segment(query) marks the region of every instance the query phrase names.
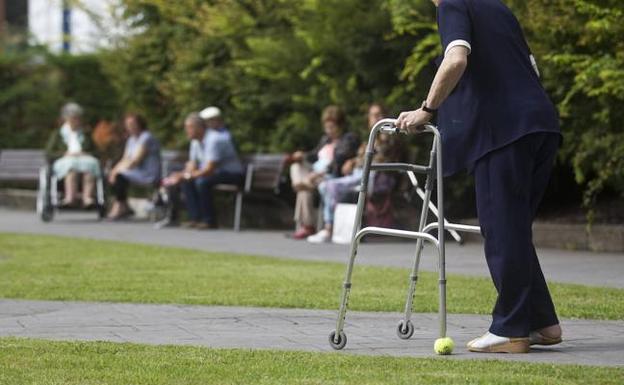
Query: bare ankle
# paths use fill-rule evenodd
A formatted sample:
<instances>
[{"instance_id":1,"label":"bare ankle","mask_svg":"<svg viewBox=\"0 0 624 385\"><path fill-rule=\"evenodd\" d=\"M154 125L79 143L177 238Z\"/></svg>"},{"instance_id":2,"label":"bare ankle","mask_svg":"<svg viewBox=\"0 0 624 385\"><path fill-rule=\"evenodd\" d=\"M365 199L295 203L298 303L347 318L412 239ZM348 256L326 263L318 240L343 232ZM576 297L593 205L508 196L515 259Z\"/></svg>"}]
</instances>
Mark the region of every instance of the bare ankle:
<instances>
[{"instance_id":1,"label":"bare ankle","mask_svg":"<svg viewBox=\"0 0 624 385\"><path fill-rule=\"evenodd\" d=\"M546 337L553 338L557 338L561 337L562 333L561 325L557 324L555 325L549 326L538 330L539 333Z\"/></svg>"}]
</instances>

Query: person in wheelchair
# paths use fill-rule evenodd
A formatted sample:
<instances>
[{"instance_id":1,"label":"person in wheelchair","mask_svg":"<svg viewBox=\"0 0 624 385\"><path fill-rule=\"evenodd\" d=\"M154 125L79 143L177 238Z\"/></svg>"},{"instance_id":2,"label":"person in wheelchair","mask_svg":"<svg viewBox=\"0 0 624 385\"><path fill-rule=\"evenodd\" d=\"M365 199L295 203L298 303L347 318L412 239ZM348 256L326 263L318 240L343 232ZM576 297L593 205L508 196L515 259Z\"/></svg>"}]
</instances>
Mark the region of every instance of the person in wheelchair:
<instances>
[{"instance_id":1,"label":"person in wheelchair","mask_svg":"<svg viewBox=\"0 0 624 385\"><path fill-rule=\"evenodd\" d=\"M82 207L87 209L95 208L96 204L94 195L96 179L101 177L101 170L99 161L90 153L93 149L90 137L86 133L82 122L83 110L81 106L75 103L68 103L62 109L61 114L63 123L59 130L54 132L51 136L46 147L47 158L52 162L52 174L59 180L64 180L64 194L61 207ZM79 182L82 178L82 195L79 194Z\"/></svg>"}]
</instances>

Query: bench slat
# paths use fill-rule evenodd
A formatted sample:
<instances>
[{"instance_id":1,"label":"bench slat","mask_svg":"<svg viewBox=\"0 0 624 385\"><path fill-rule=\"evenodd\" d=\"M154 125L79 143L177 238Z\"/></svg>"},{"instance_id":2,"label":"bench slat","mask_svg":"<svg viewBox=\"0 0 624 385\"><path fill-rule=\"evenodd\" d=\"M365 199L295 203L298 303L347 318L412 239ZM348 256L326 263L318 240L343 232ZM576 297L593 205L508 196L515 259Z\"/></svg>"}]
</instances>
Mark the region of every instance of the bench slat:
<instances>
[{"instance_id":1,"label":"bench slat","mask_svg":"<svg viewBox=\"0 0 624 385\"><path fill-rule=\"evenodd\" d=\"M237 192L242 189L241 188L241 187L237 185L225 184L219 184L214 186L214 188L219 191L232 192Z\"/></svg>"}]
</instances>

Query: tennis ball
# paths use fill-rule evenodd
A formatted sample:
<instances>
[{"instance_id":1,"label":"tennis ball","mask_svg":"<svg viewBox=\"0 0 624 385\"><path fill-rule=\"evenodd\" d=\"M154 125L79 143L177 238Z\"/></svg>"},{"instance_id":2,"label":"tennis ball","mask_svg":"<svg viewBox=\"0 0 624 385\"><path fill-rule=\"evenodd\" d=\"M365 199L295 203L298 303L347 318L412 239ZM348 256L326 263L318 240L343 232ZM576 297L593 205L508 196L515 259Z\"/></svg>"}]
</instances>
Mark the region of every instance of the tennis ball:
<instances>
[{"instance_id":1,"label":"tennis ball","mask_svg":"<svg viewBox=\"0 0 624 385\"><path fill-rule=\"evenodd\" d=\"M439 355L451 355L454 348L454 344L453 340L449 337L444 337L446 338L440 338L435 341L434 347L434 351Z\"/></svg>"}]
</instances>

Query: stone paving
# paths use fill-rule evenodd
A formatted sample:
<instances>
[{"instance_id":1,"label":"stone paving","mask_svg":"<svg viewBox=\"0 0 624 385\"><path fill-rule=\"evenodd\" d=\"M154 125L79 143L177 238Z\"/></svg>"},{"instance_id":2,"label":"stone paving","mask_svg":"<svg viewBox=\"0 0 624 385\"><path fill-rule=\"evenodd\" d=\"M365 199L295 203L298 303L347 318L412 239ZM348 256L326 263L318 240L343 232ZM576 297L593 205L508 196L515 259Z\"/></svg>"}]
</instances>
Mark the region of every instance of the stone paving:
<instances>
[{"instance_id":1,"label":"stone paving","mask_svg":"<svg viewBox=\"0 0 624 385\"><path fill-rule=\"evenodd\" d=\"M323 352L333 351L328 345L327 336L335 326L336 311L223 307L40 301L0 300L0 336L10 336L65 340L102 341L205 346L216 348L244 348ZM566 364L580 364L624 367L624 322L602 321L563 320L565 342L557 346L532 349L531 354L513 355L470 354L465 347L466 342L481 334L489 324L489 316L451 314L449 318L448 333L457 343L452 359L499 359L503 360ZM346 330L349 345L339 354L352 354L421 357L436 357L431 348L438 333L438 323L436 314L415 314L413 320L416 327L414 336L408 341L399 340L395 332L400 313L376 313L350 312L347 316Z\"/></svg>"},{"instance_id":2,"label":"stone paving","mask_svg":"<svg viewBox=\"0 0 624 385\"><path fill-rule=\"evenodd\" d=\"M59 340L98 340L155 344L199 345L220 348L272 349L323 352L332 351L327 342L327 336L335 326L336 311L164 305L29 301L0 299L0 336L32 337ZM156 231L146 222L107 223L93 220L93 216L81 214L61 215L51 224L42 224L32 212L0 210L0 232L35 233L170 246L178 246L210 251L239 253L345 263L349 247L341 245L314 245L285 238L283 232L250 230L237 233L228 230L200 231L173 229ZM555 347L533 349L529 355L493 355L468 353L464 346L467 341L482 334L489 324L489 316L450 314L448 333L456 342L457 347L452 359L497 359L551 363L570 363L624 367L624 321L562 320L565 342ZM349 312L346 329L349 343L341 354L352 354L433 357L432 345L437 335L438 320L435 314L419 314L414 317L415 334L410 341L399 340L394 331L401 314ZM555 281L624 288L624 256L619 254L562 251L545 249L538 251L547 278ZM368 243L363 245L358 256L358 263L386 266L407 267L412 263L413 243L398 242L394 243ZM488 275L480 244L459 245L449 242L447 262L448 272L481 276ZM431 250L425 250L423 270L435 271L436 263Z\"/></svg>"},{"instance_id":3,"label":"stone paving","mask_svg":"<svg viewBox=\"0 0 624 385\"><path fill-rule=\"evenodd\" d=\"M181 229L154 230L150 223L133 221L120 223L101 222L94 219L94 213L62 213L55 217L54 223L43 224L33 212L15 211L0 209L0 232L33 233L47 234L170 246L177 246L209 251L261 255L297 259L345 263L348 256L348 247L344 245L326 244L318 245L287 239L282 231L269 231L247 230L237 233L230 230L204 231ZM624 254L548 249L539 249L538 253L546 278L552 281L624 288ZM382 266L411 267L415 247L413 242L393 242L371 243L362 244L357 263ZM447 272L452 273L481 276L489 276L481 244L471 243L461 246L450 240L447 246ZM421 265L423 270L436 271L437 264L432 247L426 247Z\"/></svg>"}]
</instances>

